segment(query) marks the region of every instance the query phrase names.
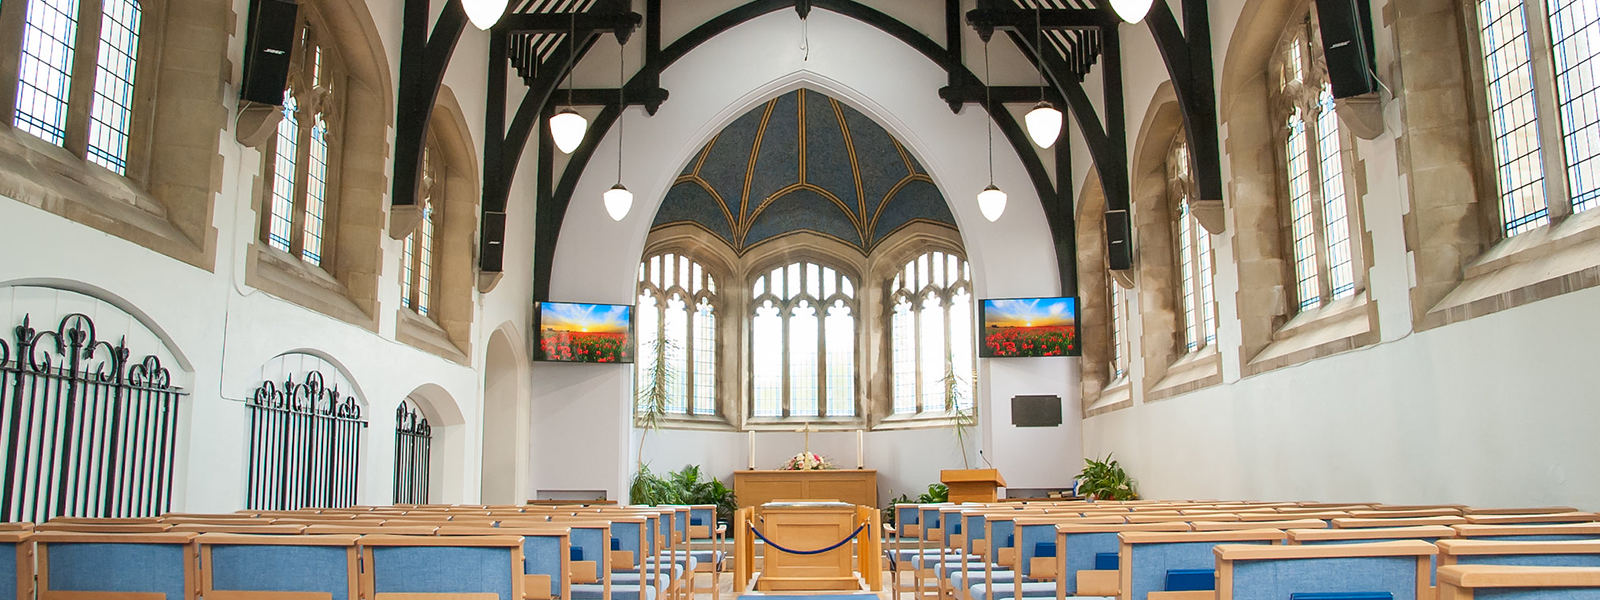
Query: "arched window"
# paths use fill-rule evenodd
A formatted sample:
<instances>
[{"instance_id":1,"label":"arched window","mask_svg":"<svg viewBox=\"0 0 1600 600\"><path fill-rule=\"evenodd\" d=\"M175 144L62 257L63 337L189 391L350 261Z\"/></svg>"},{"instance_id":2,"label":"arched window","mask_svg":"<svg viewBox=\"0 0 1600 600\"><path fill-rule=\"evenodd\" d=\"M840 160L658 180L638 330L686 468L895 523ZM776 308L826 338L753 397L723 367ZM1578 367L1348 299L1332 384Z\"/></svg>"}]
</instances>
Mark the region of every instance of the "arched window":
<instances>
[{"instance_id":1,"label":"arched window","mask_svg":"<svg viewBox=\"0 0 1600 600\"><path fill-rule=\"evenodd\" d=\"M1593 0L1476 0L1477 42L1487 90L1488 132L1494 159L1496 192L1500 201L1500 226L1507 237L1547 224L1551 218L1583 211L1600 204L1600 132L1600 79L1593 74L1600 65L1600 18Z\"/></svg>"},{"instance_id":2,"label":"arched window","mask_svg":"<svg viewBox=\"0 0 1600 600\"><path fill-rule=\"evenodd\" d=\"M1351 240L1354 214L1358 214L1351 194L1347 194L1346 139L1341 129L1316 32L1314 12L1292 26L1278 49L1278 105L1287 113L1283 121L1281 165L1287 190L1286 235L1294 271L1295 305L1300 312L1355 294L1357 285Z\"/></svg>"},{"instance_id":3,"label":"arched window","mask_svg":"<svg viewBox=\"0 0 1600 600\"><path fill-rule=\"evenodd\" d=\"M1130 356L1128 329L1129 325L1128 314L1128 292L1115 281L1109 281L1109 302L1111 310L1111 333L1112 349L1110 367L1112 381L1117 381L1127 375L1128 363Z\"/></svg>"},{"instance_id":4,"label":"arched window","mask_svg":"<svg viewBox=\"0 0 1600 600\"><path fill-rule=\"evenodd\" d=\"M714 277L702 265L686 256L670 252L653 256L640 263L637 312L638 358L636 365L637 384L641 390L651 383L650 376L660 354L667 371L667 409L669 414L680 415L709 416L717 413L717 341L716 326L717 284Z\"/></svg>"},{"instance_id":5,"label":"arched window","mask_svg":"<svg viewBox=\"0 0 1600 600\"><path fill-rule=\"evenodd\" d=\"M972 407L975 380L972 290L969 265L963 257L943 252L930 252L910 261L896 274L890 288L890 318L892 363L893 415L912 415L928 413L969 412Z\"/></svg>"},{"instance_id":6,"label":"arched window","mask_svg":"<svg viewBox=\"0 0 1600 600\"><path fill-rule=\"evenodd\" d=\"M334 200L330 197L332 165L329 158L338 154L332 150L335 129L339 65L319 35L318 27L302 16L280 123L274 138L264 150L265 170L264 179L269 182L267 205L269 213L264 226L264 238L271 247L298 257L312 265L321 266L332 243L328 238L331 228L326 227Z\"/></svg>"},{"instance_id":7,"label":"arched window","mask_svg":"<svg viewBox=\"0 0 1600 600\"><path fill-rule=\"evenodd\" d=\"M795 262L758 277L752 284L751 343L752 416L757 417L853 417L856 413L855 349L856 342L855 285L851 278L831 268L808 262Z\"/></svg>"},{"instance_id":8,"label":"arched window","mask_svg":"<svg viewBox=\"0 0 1600 600\"><path fill-rule=\"evenodd\" d=\"M53 144L73 150L81 156L120 175L126 175L143 13L137 0L103 0L91 3L74 0L26 0L14 119L15 126ZM82 27L95 27L92 37L85 37ZM82 39L98 40L97 44L78 46Z\"/></svg>"},{"instance_id":9,"label":"arched window","mask_svg":"<svg viewBox=\"0 0 1600 600\"><path fill-rule=\"evenodd\" d=\"M431 140L424 148L423 157L422 180L418 190L419 204L422 209L422 219L414 231L403 241L401 280L401 302L403 307L423 316L429 316L435 291L435 279L433 275L435 260L435 233L441 210L445 188L443 184L445 168Z\"/></svg>"},{"instance_id":10,"label":"arched window","mask_svg":"<svg viewBox=\"0 0 1600 600\"><path fill-rule=\"evenodd\" d=\"M1187 351L1191 352L1210 346L1217 340L1217 316L1214 286L1215 266L1210 232L1203 228L1191 210L1189 159L1186 146L1180 139L1171 149L1167 161L1170 187L1174 203L1177 207L1175 240L1178 253L1180 305L1182 309L1184 342Z\"/></svg>"}]
</instances>

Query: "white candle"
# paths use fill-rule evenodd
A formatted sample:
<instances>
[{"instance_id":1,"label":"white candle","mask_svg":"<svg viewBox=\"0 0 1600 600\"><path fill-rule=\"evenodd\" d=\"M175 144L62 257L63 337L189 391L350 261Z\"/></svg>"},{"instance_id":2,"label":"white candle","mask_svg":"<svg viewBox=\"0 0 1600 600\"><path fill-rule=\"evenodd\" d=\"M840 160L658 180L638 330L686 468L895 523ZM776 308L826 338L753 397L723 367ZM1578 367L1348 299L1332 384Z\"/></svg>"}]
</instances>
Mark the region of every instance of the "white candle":
<instances>
[{"instance_id":1,"label":"white candle","mask_svg":"<svg viewBox=\"0 0 1600 600\"><path fill-rule=\"evenodd\" d=\"M749 470L755 470L756 466L755 449L755 433L753 430L748 432L749 454L748 466Z\"/></svg>"},{"instance_id":2,"label":"white candle","mask_svg":"<svg viewBox=\"0 0 1600 600\"><path fill-rule=\"evenodd\" d=\"M864 469L864 429L858 429L857 432L857 469Z\"/></svg>"}]
</instances>

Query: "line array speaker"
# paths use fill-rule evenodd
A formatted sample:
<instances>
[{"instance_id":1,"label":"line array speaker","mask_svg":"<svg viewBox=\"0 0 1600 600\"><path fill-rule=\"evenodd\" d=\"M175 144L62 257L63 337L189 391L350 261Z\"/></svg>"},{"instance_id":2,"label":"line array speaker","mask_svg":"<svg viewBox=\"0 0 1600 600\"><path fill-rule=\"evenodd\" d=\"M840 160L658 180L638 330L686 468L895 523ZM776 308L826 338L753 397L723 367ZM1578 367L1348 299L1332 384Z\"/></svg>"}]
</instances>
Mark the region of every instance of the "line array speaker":
<instances>
[{"instance_id":1,"label":"line array speaker","mask_svg":"<svg viewBox=\"0 0 1600 600\"><path fill-rule=\"evenodd\" d=\"M1372 33L1371 10L1369 0L1316 0L1323 48L1334 98L1344 98L1376 92L1378 88Z\"/></svg>"},{"instance_id":2,"label":"line array speaker","mask_svg":"<svg viewBox=\"0 0 1600 600\"><path fill-rule=\"evenodd\" d=\"M282 105L293 51L298 5L291 0L251 0L241 92L241 97L248 101L273 105Z\"/></svg>"}]
</instances>

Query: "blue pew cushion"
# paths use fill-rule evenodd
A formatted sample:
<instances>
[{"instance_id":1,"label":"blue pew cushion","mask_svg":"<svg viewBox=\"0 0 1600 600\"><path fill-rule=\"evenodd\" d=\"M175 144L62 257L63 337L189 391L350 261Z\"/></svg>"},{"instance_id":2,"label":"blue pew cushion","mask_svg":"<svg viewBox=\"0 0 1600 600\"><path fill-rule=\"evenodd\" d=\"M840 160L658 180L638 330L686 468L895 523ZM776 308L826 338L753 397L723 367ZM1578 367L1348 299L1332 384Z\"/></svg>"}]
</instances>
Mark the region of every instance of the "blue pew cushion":
<instances>
[{"instance_id":1,"label":"blue pew cushion","mask_svg":"<svg viewBox=\"0 0 1600 600\"><path fill-rule=\"evenodd\" d=\"M1394 600L1391 592L1324 592L1322 593L1297 593L1291 594L1291 600Z\"/></svg>"},{"instance_id":2,"label":"blue pew cushion","mask_svg":"<svg viewBox=\"0 0 1600 600\"><path fill-rule=\"evenodd\" d=\"M981 569L964 574L958 571L950 574L951 587L964 589L976 585L984 585L986 581L986 574ZM1015 571L994 571L989 574L990 581L997 585L1002 584L1011 585L1015 580Z\"/></svg>"},{"instance_id":3,"label":"blue pew cushion","mask_svg":"<svg viewBox=\"0 0 1600 600\"><path fill-rule=\"evenodd\" d=\"M993 599L989 595L984 584L976 584L969 588L969 598L976 600L1004 600L1017 598L1014 585L994 586ZM1024 582L1022 586L1021 598L1054 598L1056 594L1056 584L1052 582L1036 582L1030 583ZM1114 600L1108 597L1092 597L1076 596L1073 600Z\"/></svg>"},{"instance_id":4,"label":"blue pew cushion","mask_svg":"<svg viewBox=\"0 0 1600 600\"><path fill-rule=\"evenodd\" d=\"M619 586L613 583L611 594L612 600L656 600L657 592L654 587L645 587L645 598L640 599L640 589L639 585L627 586ZM573 584L571 588L571 595L573 600L603 600L604 596L603 584Z\"/></svg>"},{"instance_id":5,"label":"blue pew cushion","mask_svg":"<svg viewBox=\"0 0 1600 600\"><path fill-rule=\"evenodd\" d=\"M1120 561L1118 552L1101 552L1095 554L1094 570L1118 570Z\"/></svg>"},{"instance_id":6,"label":"blue pew cushion","mask_svg":"<svg viewBox=\"0 0 1600 600\"><path fill-rule=\"evenodd\" d=\"M1165 589L1167 591L1200 591L1213 590L1215 586L1215 569L1174 569L1167 571Z\"/></svg>"},{"instance_id":7,"label":"blue pew cushion","mask_svg":"<svg viewBox=\"0 0 1600 600\"><path fill-rule=\"evenodd\" d=\"M692 557L700 566L708 565L717 566L721 566L727 557L727 553L723 551L713 550L699 550L690 552Z\"/></svg>"},{"instance_id":8,"label":"blue pew cushion","mask_svg":"<svg viewBox=\"0 0 1600 600\"><path fill-rule=\"evenodd\" d=\"M580 547L570 547L569 556L570 561L584 561L584 550Z\"/></svg>"},{"instance_id":9,"label":"blue pew cushion","mask_svg":"<svg viewBox=\"0 0 1600 600\"><path fill-rule=\"evenodd\" d=\"M1036 544L1035 545L1034 557L1056 557L1056 544L1053 542L1041 542Z\"/></svg>"}]
</instances>

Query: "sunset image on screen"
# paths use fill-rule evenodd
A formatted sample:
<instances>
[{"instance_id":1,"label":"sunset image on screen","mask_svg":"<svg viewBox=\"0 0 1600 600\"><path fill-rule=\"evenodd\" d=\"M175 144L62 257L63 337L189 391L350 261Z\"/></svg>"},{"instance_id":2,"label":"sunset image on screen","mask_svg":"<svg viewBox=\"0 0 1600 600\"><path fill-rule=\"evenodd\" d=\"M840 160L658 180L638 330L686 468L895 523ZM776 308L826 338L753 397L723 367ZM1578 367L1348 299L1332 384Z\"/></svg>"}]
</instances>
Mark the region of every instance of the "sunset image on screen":
<instances>
[{"instance_id":1,"label":"sunset image on screen","mask_svg":"<svg viewBox=\"0 0 1600 600\"><path fill-rule=\"evenodd\" d=\"M1076 298L1044 298L1035 299L984 300L983 323L983 357L1018 357L1073 356L1080 354L1076 334Z\"/></svg>"},{"instance_id":2,"label":"sunset image on screen","mask_svg":"<svg viewBox=\"0 0 1600 600\"><path fill-rule=\"evenodd\" d=\"M602 363L630 362L632 358L632 341L630 337L631 311L630 306L562 303L539 303L538 308L538 321L540 325L540 347L545 360Z\"/></svg>"}]
</instances>

